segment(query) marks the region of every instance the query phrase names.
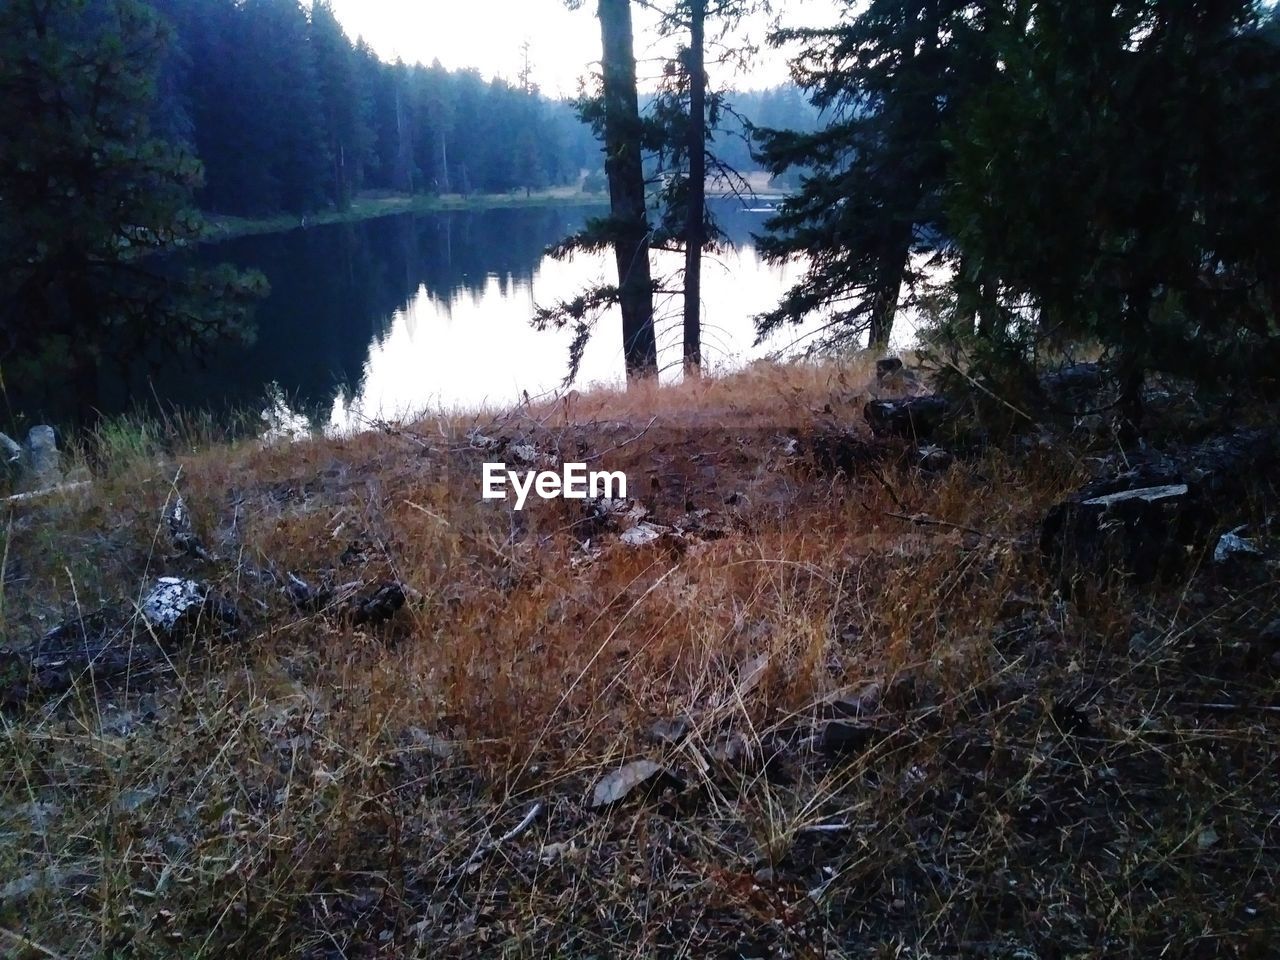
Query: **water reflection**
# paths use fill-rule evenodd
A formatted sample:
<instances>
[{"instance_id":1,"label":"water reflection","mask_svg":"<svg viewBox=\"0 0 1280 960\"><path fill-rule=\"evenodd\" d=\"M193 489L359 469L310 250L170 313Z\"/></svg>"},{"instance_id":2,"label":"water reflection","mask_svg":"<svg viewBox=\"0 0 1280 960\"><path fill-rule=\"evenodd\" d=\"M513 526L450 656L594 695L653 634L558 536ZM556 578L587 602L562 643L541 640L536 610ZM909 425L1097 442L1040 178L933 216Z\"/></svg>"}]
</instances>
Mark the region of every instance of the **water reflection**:
<instances>
[{"instance_id":1,"label":"water reflection","mask_svg":"<svg viewBox=\"0 0 1280 960\"><path fill-rule=\"evenodd\" d=\"M330 421L336 426L351 426L353 420L398 418L425 408L471 408L508 405L526 391L533 397L558 388L566 373L570 331L536 331L528 324L536 306L568 297L592 283L612 282L612 264L605 256L578 256L567 262L544 261L533 276L508 281L492 276L478 293L444 299L424 287L391 320L388 331L371 345L357 392L336 400ZM789 272L762 265L752 248L741 248L708 265L704 279L704 353L710 368L736 366L768 349L755 346L751 315L773 304ZM624 370L620 319L609 313L600 320L583 356L577 384L619 383ZM681 326L677 301L664 305L660 299L659 358L665 380L677 377L681 350Z\"/></svg>"},{"instance_id":2,"label":"water reflection","mask_svg":"<svg viewBox=\"0 0 1280 960\"><path fill-rule=\"evenodd\" d=\"M291 405L321 423L347 429L373 419L393 419L424 410L508 405L527 391L533 397L557 388L566 374L569 332L537 332L529 325L535 306L573 295L587 284L615 279L609 257L581 255L562 263L544 257L545 248L579 227L596 209L570 206L395 216L360 223L306 228L280 234L236 239L202 248L200 257L261 269L271 283L272 294L258 310L258 335L253 347L223 350L198 368L162 372L145 389L167 405L212 407L260 405L267 384L276 384ZM733 366L793 341L805 331L790 329L765 346L755 347L751 316L774 305L800 267L763 265L751 244L751 231L761 231L765 216L726 201L717 213L737 248L712 258L704 268L704 355L710 368ZM622 380L621 321L603 317L584 355L578 385ZM679 301L664 302L659 324L660 361L668 378L678 376L680 348ZM678 268L679 256L660 254L655 273Z\"/></svg>"}]
</instances>

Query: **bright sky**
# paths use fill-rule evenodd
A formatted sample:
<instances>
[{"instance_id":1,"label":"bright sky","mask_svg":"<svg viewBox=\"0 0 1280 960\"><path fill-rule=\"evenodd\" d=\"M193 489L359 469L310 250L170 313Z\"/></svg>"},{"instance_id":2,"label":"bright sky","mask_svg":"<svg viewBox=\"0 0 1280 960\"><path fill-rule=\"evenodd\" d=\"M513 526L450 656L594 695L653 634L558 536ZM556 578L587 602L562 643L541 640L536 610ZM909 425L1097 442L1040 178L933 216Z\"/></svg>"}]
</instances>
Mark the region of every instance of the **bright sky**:
<instances>
[{"instance_id":1,"label":"bright sky","mask_svg":"<svg viewBox=\"0 0 1280 960\"><path fill-rule=\"evenodd\" d=\"M521 45L528 40L534 79L549 96L576 94L579 80L600 57L600 38L593 0L586 0L577 11L568 10L565 0L331 0L336 14L351 37L363 37L383 59L430 63L437 58L448 68L477 67L486 77L502 76L514 81L521 67ZM786 81L785 57L763 47L767 25L780 16L786 25L823 25L837 22L840 9L849 5L841 0L773 0L773 17L757 16L744 25L743 33L763 50L746 77L720 72L717 83L753 88L771 86ZM637 54L642 87L646 71L645 58L659 56L662 50L654 26L657 17L637 5L634 9Z\"/></svg>"}]
</instances>

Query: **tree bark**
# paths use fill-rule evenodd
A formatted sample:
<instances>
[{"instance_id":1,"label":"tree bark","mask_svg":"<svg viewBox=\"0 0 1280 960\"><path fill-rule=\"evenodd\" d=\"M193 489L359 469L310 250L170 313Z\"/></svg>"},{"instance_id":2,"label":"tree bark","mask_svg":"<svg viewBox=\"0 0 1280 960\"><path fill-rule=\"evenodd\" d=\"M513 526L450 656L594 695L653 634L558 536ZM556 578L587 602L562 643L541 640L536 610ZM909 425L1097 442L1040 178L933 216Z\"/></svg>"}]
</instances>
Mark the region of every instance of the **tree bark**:
<instances>
[{"instance_id":1,"label":"tree bark","mask_svg":"<svg viewBox=\"0 0 1280 960\"><path fill-rule=\"evenodd\" d=\"M883 348L889 343L908 258L910 254L911 224L904 229L898 230L881 258L876 279L876 287L873 297L869 325L868 348Z\"/></svg>"},{"instance_id":2,"label":"tree bark","mask_svg":"<svg viewBox=\"0 0 1280 960\"><path fill-rule=\"evenodd\" d=\"M1140 288L1135 292L1131 292L1124 319L1125 327L1121 337L1118 367L1119 391L1118 408L1121 418L1119 440L1126 445L1135 444L1142 434L1144 415L1143 395L1145 384L1145 371L1139 345L1149 320L1151 301L1150 288Z\"/></svg>"},{"instance_id":3,"label":"tree bark","mask_svg":"<svg viewBox=\"0 0 1280 960\"><path fill-rule=\"evenodd\" d=\"M685 243L685 268L683 330L683 365L686 378L699 376L701 369L700 325L701 265L704 236L706 160L705 119L705 60L704 37L707 0L690 0L690 41L687 66L690 85L688 202Z\"/></svg>"},{"instance_id":4,"label":"tree bark","mask_svg":"<svg viewBox=\"0 0 1280 960\"><path fill-rule=\"evenodd\" d=\"M439 162L440 176L438 180L438 192L444 194L452 193L448 168L447 145L446 135L443 122L439 122L438 126L437 137L439 149Z\"/></svg>"},{"instance_id":5,"label":"tree bark","mask_svg":"<svg viewBox=\"0 0 1280 960\"><path fill-rule=\"evenodd\" d=\"M623 348L628 379L632 380L657 376L657 362L649 255L649 229L645 208L645 190L640 141L641 127L639 113L630 0L598 0L602 40L603 89L605 109L605 168L608 180L623 329Z\"/></svg>"},{"instance_id":6,"label":"tree bark","mask_svg":"<svg viewBox=\"0 0 1280 960\"><path fill-rule=\"evenodd\" d=\"M411 134L405 129L407 125L399 82L395 89L395 110L397 141L396 163L394 173L396 185L402 191L412 193L414 188L412 170L412 155Z\"/></svg>"}]
</instances>

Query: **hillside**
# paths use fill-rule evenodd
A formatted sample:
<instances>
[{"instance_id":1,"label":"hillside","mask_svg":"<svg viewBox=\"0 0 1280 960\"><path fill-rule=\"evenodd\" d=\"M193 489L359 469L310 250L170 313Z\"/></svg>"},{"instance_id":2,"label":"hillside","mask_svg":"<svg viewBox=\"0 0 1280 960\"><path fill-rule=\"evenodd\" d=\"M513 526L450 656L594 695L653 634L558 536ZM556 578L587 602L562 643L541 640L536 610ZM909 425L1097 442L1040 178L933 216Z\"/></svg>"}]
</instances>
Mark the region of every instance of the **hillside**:
<instances>
[{"instance_id":1,"label":"hillside","mask_svg":"<svg viewBox=\"0 0 1280 960\"><path fill-rule=\"evenodd\" d=\"M5 532L0 755L0 937L6 957L250 957L573 956L880 957L1267 956L1280 922L1280 814L1274 785L1280 751L1280 581L1276 578L1275 472L1198 473L1195 541L1159 555L1157 577L1132 576L1081 551L1076 570L1041 540L1045 516L1089 481L1144 470L1105 433L1046 429L976 444L961 423L928 448L867 428L868 394L911 392L861 362L756 367L730 377L672 388L584 394L492 415L444 418L295 443L196 441L176 430L113 435L96 448L92 485L8 506ZM531 500L523 511L479 498L482 463L571 461L628 474L630 503ZM199 600L169 626L153 605L157 577L189 581ZM1206 423L1164 449L1231 452ZM1221 533L1234 530L1258 551L1213 559Z\"/></svg>"}]
</instances>

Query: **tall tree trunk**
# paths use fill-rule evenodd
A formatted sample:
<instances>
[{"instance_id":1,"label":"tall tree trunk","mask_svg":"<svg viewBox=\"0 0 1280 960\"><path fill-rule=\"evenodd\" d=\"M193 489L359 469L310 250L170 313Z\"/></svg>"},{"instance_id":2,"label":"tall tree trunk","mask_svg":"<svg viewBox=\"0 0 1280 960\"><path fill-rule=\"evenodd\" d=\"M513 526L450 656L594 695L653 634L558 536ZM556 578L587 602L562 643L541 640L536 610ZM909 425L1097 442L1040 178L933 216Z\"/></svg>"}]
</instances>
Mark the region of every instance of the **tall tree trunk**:
<instances>
[{"instance_id":1,"label":"tall tree trunk","mask_svg":"<svg viewBox=\"0 0 1280 960\"><path fill-rule=\"evenodd\" d=\"M980 298L978 310L978 335L989 342L994 341L1005 330L999 302L999 282L989 269L984 268L980 273L978 281Z\"/></svg>"},{"instance_id":2,"label":"tall tree trunk","mask_svg":"<svg viewBox=\"0 0 1280 960\"><path fill-rule=\"evenodd\" d=\"M630 0L597 0L602 39L603 90L605 107L605 166L609 187L622 316L625 363L629 380L657 375L656 337L654 332L651 276L649 258L649 230L645 210L645 192L640 143L641 128L639 115Z\"/></svg>"},{"instance_id":3,"label":"tall tree trunk","mask_svg":"<svg viewBox=\"0 0 1280 960\"><path fill-rule=\"evenodd\" d=\"M1118 410L1121 420L1118 438L1126 446L1136 443L1142 435L1144 412L1143 396L1145 384L1145 369L1139 345L1150 318L1151 299L1150 286L1131 292L1123 320L1124 328L1120 340L1117 375L1119 382Z\"/></svg>"},{"instance_id":4,"label":"tall tree trunk","mask_svg":"<svg viewBox=\"0 0 1280 960\"><path fill-rule=\"evenodd\" d=\"M439 150L439 167L440 173L437 186L438 192L445 194L452 192L448 168L447 145L446 133L441 121L437 135Z\"/></svg>"},{"instance_id":5,"label":"tall tree trunk","mask_svg":"<svg viewBox=\"0 0 1280 960\"><path fill-rule=\"evenodd\" d=\"M690 85L688 202L686 232L683 332L683 363L685 376L699 376L701 369L700 326L701 264L704 236L706 160L705 119L705 59L704 40L706 0L690 0L690 42L687 67Z\"/></svg>"},{"instance_id":6,"label":"tall tree trunk","mask_svg":"<svg viewBox=\"0 0 1280 960\"><path fill-rule=\"evenodd\" d=\"M905 229L900 229L892 239L880 261L873 298L869 326L868 348L882 348L888 345L892 331L898 302L909 256L912 226L908 224Z\"/></svg>"},{"instance_id":7,"label":"tall tree trunk","mask_svg":"<svg viewBox=\"0 0 1280 960\"><path fill-rule=\"evenodd\" d=\"M405 192L413 193L412 158L411 134L406 130L407 124L399 82L397 81L395 92L395 110L397 141L397 150L394 177L397 188Z\"/></svg>"}]
</instances>

